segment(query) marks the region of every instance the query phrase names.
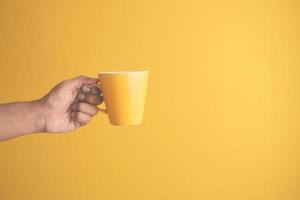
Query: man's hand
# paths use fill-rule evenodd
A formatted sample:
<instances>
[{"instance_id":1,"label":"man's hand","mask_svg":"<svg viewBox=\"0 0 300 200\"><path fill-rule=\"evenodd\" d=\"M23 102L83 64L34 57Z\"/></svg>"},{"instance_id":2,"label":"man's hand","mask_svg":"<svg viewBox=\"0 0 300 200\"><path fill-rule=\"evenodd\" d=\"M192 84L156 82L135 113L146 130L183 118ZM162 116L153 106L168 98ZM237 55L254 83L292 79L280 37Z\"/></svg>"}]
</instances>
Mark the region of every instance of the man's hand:
<instances>
[{"instance_id":1,"label":"man's hand","mask_svg":"<svg viewBox=\"0 0 300 200\"><path fill-rule=\"evenodd\" d=\"M73 79L63 81L55 87L45 96L39 101L44 118L44 132L50 132L54 133L72 131L87 124L96 113L97 115L98 109L96 106L103 102L103 98L100 89L96 86L98 79L91 78L83 76L78 77Z\"/></svg>"},{"instance_id":2,"label":"man's hand","mask_svg":"<svg viewBox=\"0 0 300 200\"><path fill-rule=\"evenodd\" d=\"M46 132L54 133L72 131L88 123L91 119L98 111L97 105L101 103L103 100L102 94L96 85L98 81L97 79L81 76L73 79L65 80L52 89L49 93L39 100L28 102L17 102L4 104L0 104L0 141L31 133Z\"/></svg>"}]
</instances>

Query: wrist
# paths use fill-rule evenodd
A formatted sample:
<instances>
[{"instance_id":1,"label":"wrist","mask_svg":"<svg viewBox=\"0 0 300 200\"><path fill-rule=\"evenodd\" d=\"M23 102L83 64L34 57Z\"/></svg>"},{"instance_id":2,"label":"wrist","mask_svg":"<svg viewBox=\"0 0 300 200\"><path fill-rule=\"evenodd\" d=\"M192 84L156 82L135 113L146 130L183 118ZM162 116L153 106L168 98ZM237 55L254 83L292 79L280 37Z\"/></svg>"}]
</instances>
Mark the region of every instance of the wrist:
<instances>
[{"instance_id":1,"label":"wrist","mask_svg":"<svg viewBox=\"0 0 300 200\"><path fill-rule=\"evenodd\" d=\"M34 132L45 132L46 116L46 110L43 105L43 104L40 100L36 100L31 102L30 101L30 106L32 114L32 116L34 119Z\"/></svg>"}]
</instances>

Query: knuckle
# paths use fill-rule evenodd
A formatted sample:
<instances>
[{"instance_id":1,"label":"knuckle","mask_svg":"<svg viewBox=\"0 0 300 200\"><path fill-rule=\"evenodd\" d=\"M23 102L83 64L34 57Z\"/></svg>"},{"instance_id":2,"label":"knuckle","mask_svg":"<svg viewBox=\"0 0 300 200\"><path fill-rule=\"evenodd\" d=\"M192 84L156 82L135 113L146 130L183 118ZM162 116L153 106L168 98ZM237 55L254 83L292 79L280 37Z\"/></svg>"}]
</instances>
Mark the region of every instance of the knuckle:
<instances>
[{"instance_id":1,"label":"knuckle","mask_svg":"<svg viewBox=\"0 0 300 200\"><path fill-rule=\"evenodd\" d=\"M67 80L63 80L60 85L62 87L69 88L73 86L74 81L70 79L65 79Z\"/></svg>"},{"instance_id":2,"label":"knuckle","mask_svg":"<svg viewBox=\"0 0 300 200\"><path fill-rule=\"evenodd\" d=\"M61 81L60 85L67 85L69 82L69 80L65 80Z\"/></svg>"},{"instance_id":3,"label":"knuckle","mask_svg":"<svg viewBox=\"0 0 300 200\"><path fill-rule=\"evenodd\" d=\"M76 79L81 80L86 79L86 76L81 75L77 77L76 78Z\"/></svg>"},{"instance_id":4,"label":"knuckle","mask_svg":"<svg viewBox=\"0 0 300 200\"><path fill-rule=\"evenodd\" d=\"M83 94L85 93L79 92L77 95L77 99L82 101L87 97Z\"/></svg>"}]
</instances>

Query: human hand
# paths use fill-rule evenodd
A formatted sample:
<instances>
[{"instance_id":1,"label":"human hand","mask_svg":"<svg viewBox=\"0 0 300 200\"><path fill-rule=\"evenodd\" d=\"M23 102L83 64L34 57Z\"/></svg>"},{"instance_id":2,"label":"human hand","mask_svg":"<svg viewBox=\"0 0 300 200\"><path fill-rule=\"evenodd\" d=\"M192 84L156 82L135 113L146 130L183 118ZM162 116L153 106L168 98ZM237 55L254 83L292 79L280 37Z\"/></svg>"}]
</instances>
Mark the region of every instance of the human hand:
<instances>
[{"instance_id":1,"label":"human hand","mask_svg":"<svg viewBox=\"0 0 300 200\"><path fill-rule=\"evenodd\" d=\"M103 99L101 90L96 86L98 79L80 76L73 79L63 81L52 89L49 93L39 100L39 103L45 112L44 119L44 132L49 132L53 133L64 132L72 131L85 125L90 122L91 118L98 113L98 109L96 106L102 103Z\"/></svg>"}]
</instances>

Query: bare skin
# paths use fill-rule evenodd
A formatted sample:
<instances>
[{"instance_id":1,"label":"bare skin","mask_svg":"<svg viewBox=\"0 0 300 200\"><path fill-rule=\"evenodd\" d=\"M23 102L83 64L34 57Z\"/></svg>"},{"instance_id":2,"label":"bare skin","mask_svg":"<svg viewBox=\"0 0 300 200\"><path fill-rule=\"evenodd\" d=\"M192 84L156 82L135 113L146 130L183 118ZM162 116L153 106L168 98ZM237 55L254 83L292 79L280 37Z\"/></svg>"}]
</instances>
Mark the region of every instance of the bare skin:
<instances>
[{"instance_id":1,"label":"bare skin","mask_svg":"<svg viewBox=\"0 0 300 200\"><path fill-rule=\"evenodd\" d=\"M91 121L92 117L98 113L97 105L101 104L103 100L101 92L96 85L99 79L90 78L84 76L80 76L73 79L63 81L53 88L50 92L40 99L29 102L17 102L5 104L0 104L0 141L5 140L27 134L44 132L51 133L59 133L72 131L85 125Z\"/></svg>"}]
</instances>

